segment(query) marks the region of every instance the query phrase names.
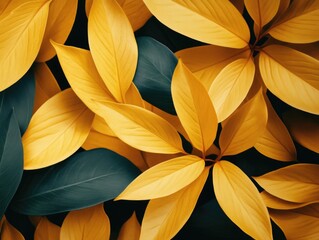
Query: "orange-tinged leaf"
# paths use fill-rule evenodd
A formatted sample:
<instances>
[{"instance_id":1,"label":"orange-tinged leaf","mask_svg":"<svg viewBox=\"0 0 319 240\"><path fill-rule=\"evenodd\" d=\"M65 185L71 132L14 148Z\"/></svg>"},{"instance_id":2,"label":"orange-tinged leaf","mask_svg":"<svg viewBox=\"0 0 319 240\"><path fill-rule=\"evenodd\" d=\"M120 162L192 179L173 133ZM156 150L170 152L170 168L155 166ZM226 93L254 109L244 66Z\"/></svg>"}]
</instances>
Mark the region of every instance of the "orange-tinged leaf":
<instances>
[{"instance_id":1,"label":"orange-tinged leaf","mask_svg":"<svg viewBox=\"0 0 319 240\"><path fill-rule=\"evenodd\" d=\"M172 76L172 83L171 88L174 105L178 116L194 147L201 150L204 155L206 151L212 145L216 135L218 123L216 114L213 105L205 88L183 63L180 59Z\"/></svg>"},{"instance_id":2,"label":"orange-tinged leaf","mask_svg":"<svg viewBox=\"0 0 319 240\"><path fill-rule=\"evenodd\" d=\"M243 231L254 239L272 239L272 230L269 215L266 207L258 191L258 190L248 177L235 165L227 161L218 161L213 168L213 185L215 194L218 202L225 214Z\"/></svg>"},{"instance_id":3,"label":"orange-tinged leaf","mask_svg":"<svg viewBox=\"0 0 319 240\"><path fill-rule=\"evenodd\" d=\"M287 201L295 202L299 203L310 202L319 202L319 180L318 176L319 170L319 165L313 164L304 164L300 163L289 166L270 172L258 177L254 177L254 178L260 186L270 194Z\"/></svg>"},{"instance_id":4,"label":"orange-tinged leaf","mask_svg":"<svg viewBox=\"0 0 319 240\"><path fill-rule=\"evenodd\" d=\"M7 240L23 240L25 239L22 234L7 221L5 217L2 224L2 227L0 233L0 239Z\"/></svg>"},{"instance_id":5,"label":"orange-tinged leaf","mask_svg":"<svg viewBox=\"0 0 319 240\"><path fill-rule=\"evenodd\" d=\"M187 155L181 157L175 158L159 164L147 170L140 175L130 183L127 187L116 199L119 200L123 199L130 200L142 200L158 198L164 197L172 194L178 191L191 183L196 179L197 179L204 169L205 168L205 164L204 160L196 156L192 155Z\"/></svg>"},{"instance_id":6,"label":"orange-tinged leaf","mask_svg":"<svg viewBox=\"0 0 319 240\"><path fill-rule=\"evenodd\" d=\"M141 229L141 227L137 219L135 212L133 212L132 216L123 224L119 233L117 240L128 240L126 239L135 240L139 240Z\"/></svg>"},{"instance_id":7,"label":"orange-tinged leaf","mask_svg":"<svg viewBox=\"0 0 319 240\"><path fill-rule=\"evenodd\" d=\"M246 48L242 49L235 49L222 47L210 45L195 47L184 49L175 53L177 57L182 59L184 64L188 67L201 82L208 91L213 81L221 70L226 66L232 62L240 58L248 58L250 54L251 50Z\"/></svg>"},{"instance_id":8,"label":"orange-tinged leaf","mask_svg":"<svg viewBox=\"0 0 319 240\"><path fill-rule=\"evenodd\" d=\"M46 63L37 63L35 66L35 92L34 107L33 111L35 112L40 106L50 98L61 91L61 90L54 76L50 70Z\"/></svg>"},{"instance_id":9,"label":"orange-tinged leaf","mask_svg":"<svg viewBox=\"0 0 319 240\"><path fill-rule=\"evenodd\" d=\"M36 227L42 219L44 217L40 216L28 216L29 219L33 226Z\"/></svg>"},{"instance_id":10,"label":"orange-tinged leaf","mask_svg":"<svg viewBox=\"0 0 319 240\"><path fill-rule=\"evenodd\" d=\"M144 100L143 99L137 88L134 83L132 83L126 93L125 97L125 101L128 105L129 104L135 105L140 107L145 108Z\"/></svg>"},{"instance_id":11,"label":"orange-tinged leaf","mask_svg":"<svg viewBox=\"0 0 319 240\"><path fill-rule=\"evenodd\" d=\"M301 213L293 211L270 210L270 215L273 221L281 228L285 235L286 239L318 239L319 237L318 217Z\"/></svg>"},{"instance_id":12,"label":"orange-tinged leaf","mask_svg":"<svg viewBox=\"0 0 319 240\"><path fill-rule=\"evenodd\" d=\"M101 133L105 135L117 137L116 136L114 133L107 124L103 118L97 115L95 115L92 125L92 130L96 131L97 132Z\"/></svg>"},{"instance_id":13,"label":"orange-tinged leaf","mask_svg":"<svg viewBox=\"0 0 319 240\"><path fill-rule=\"evenodd\" d=\"M22 140L24 151L24 169L37 169L52 165L65 159L74 153L82 145L89 133L93 121L94 115L77 97L74 93L72 89L67 89L56 95L43 104L33 116L27 129L22 138Z\"/></svg>"},{"instance_id":14,"label":"orange-tinged leaf","mask_svg":"<svg viewBox=\"0 0 319 240\"><path fill-rule=\"evenodd\" d=\"M292 161L296 159L296 150L294 144L286 127L278 116L271 104L267 96L265 94L266 105L267 103L268 116L267 125L265 130L258 140L254 147L261 153L266 156L276 160L285 161Z\"/></svg>"},{"instance_id":15,"label":"orange-tinged leaf","mask_svg":"<svg viewBox=\"0 0 319 240\"><path fill-rule=\"evenodd\" d=\"M178 133L172 125L162 118L151 112L142 108L133 105L116 103L108 102L110 103L99 104L100 112L103 118L112 130L122 141L135 148L144 151L158 153L174 153L183 152L181 140Z\"/></svg>"},{"instance_id":16,"label":"orange-tinged leaf","mask_svg":"<svg viewBox=\"0 0 319 240\"><path fill-rule=\"evenodd\" d=\"M234 155L242 152L254 146L265 129L267 122L267 109L263 94L260 89L259 92L250 100L243 105L227 119L226 123L223 126L219 141L222 156L229 155Z\"/></svg>"},{"instance_id":17,"label":"orange-tinged leaf","mask_svg":"<svg viewBox=\"0 0 319 240\"><path fill-rule=\"evenodd\" d=\"M105 84L118 102L125 102L125 95L132 82L135 73L137 62L137 46L131 26L124 12L117 2L113 0L95 0L90 11L88 23L88 35L89 43L95 65Z\"/></svg>"},{"instance_id":18,"label":"orange-tinged leaf","mask_svg":"<svg viewBox=\"0 0 319 240\"><path fill-rule=\"evenodd\" d=\"M304 0L300 1L293 1L287 11L272 27L269 32L270 35L278 40L293 43L307 43L314 42L319 40L319 27L318 23L319 19L319 2L311 0Z\"/></svg>"},{"instance_id":19,"label":"orange-tinged leaf","mask_svg":"<svg viewBox=\"0 0 319 240\"><path fill-rule=\"evenodd\" d=\"M289 111L284 114L284 121L290 132L290 133L295 140L300 144L305 147L317 153L319 153L319 147L318 143L319 135L319 117L314 115L312 115L298 111Z\"/></svg>"},{"instance_id":20,"label":"orange-tinged leaf","mask_svg":"<svg viewBox=\"0 0 319 240\"><path fill-rule=\"evenodd\" d=\"M50 222L46 217L42 217L42 218L36 228L34 235L34 239L37 240L59 240L60 234L60 227Z\"/></svg>"},{"instance_id":21,"label":"orange-tinged leaf","mask_svg":"<svg viewBox=\"0 0 319 240\"><path fill-rule=\"evenodd\" d=\"M31 66L37 55L40 48L45 29L48 16L50 1L42 0L36 0L32 1L21 1L21 4L5 17L0 19L0 91L2 91L18 81L27 71Z\"/></svg>"},{"instance_id":22,"label":"orange-tinged leaf","mask_svg":"<svg viewBox=\"0 0 319 240\"><path fill-rule=\"evenodd\" d=\"M209 94L215 108L218 118L219 123L224 120L232 114L238 107L245 98L248 93L253 81L255 73L255 67L252 57L245 58L247 59L242 58L234 61L226 66L216 77L211 86L209 90Z\"/></svg>"},{"instance_id":23,"label":"orange-tinged leaf","mask_svg":"<svg viewBox=\"0 0 319 240\"><path fill-rule=\"evenodd\" d=\"M93 0L85 0L85 9L87 17L88 17L93 3Z\"/></svg>"},{"instance_id":24,"label":"orange-tinged leaf","mask_svg":"<svg viewBox=\"0 0 319 240\"><path fill-rule=\"evenodd\" d=\"M3 216L0 220L0 230L2 227L3 223L5 220L5 216Z\"/></svg>"},{"instance_id":25,"label":"orange-tinged leaf","mask_svg":"<svg viewBox=\"0 0 319 240\"><path fill-rule=\"evenodd\" d=\"M244 0L230 0L231 3L237 8L240 13L243 13L245 7L244 2Z\"/></svg>"},{"instance_id":26,"label":"orange-tinged leaf","mask_svg":"<svg viewBox=\"0 0 319 240\"><path fill-rule=\"evenodd\" d=\"M24 0L1 0L0 3L0 19L2 19L6 17L8 15L16 8L20 5L24 3L26 1Z\"/></svg>"},{"instance_id":27,"label":"orange-tinged leaf","mask_svg":"<svg viewBox=\"0 0 319 240\"><path fill-rule=\"evenodd\" d=\"M81 240L104 239L109 239L110 235L110 223L109 219L104 210L103 205L104 204L100 204L95 206L83 209L70 212L66 217L61 227L60 240L77 240L81 239Z\"/></svg>"},{"instance_id":28,"label":"orange-tinged leaf","mask_svg":"<svg viewBox=\"0 0 319 240\"><path fill-rule=\"evenodd\" d=\"M96 102L103 102L114 101L114 99L109 91L106 87L104 83L96 69L91 54L88 50L72 47L62 45L54 43L53 44L57 52L57 55L65 75L72 88L79 98L95 113L99 115L99 108L96 107Z\"/></svg>"},{"instance_id":29,"label":"orange-tinged leaf","mask_svg":"<svg viewBox=\"0 0 319 240\"><path fill-rule=\"evenodd\" d=\"M196 180L184 188L173 194L162 198L154 199L150 200L145 212L143 219L140 240L145 240L152 239L157 240L168 239L172 239L184 225L191 215L194 209L200 194L208 176L210 168L207 167Z\"/></svg>"},{"instance_id":30,"label":"orange-tinged leaf","mask_svg":"<svg viewBox=\"0 0 319 240\"><path fill-rule=\"evenodd\" d=\"M105 135L100 133L93 130L91 130L87 138L83 144L82 147L86 150L88 150L98 148L105 148L113 151L128 159L129 160L142 171L146 170L148 167L144 160L144 159L140 151L126 144L116 137Z\"/></svg>"},{"instance_id":31,"label":"orange-tinged leaf","mask_svg":"<svg viewBox=\"0 0 319 240\"><path fill-rule=\"evenodd\" d=\"M210 1L204 0L144 0L145 4L157 19L167 26L171 28L175 31L192 38L203 42L215 45L234 48L242 48L246 46L250 39L250 35L248 27L244 19L240 13L231 2L227 1L211 0Z\"/></svg>"},{"instance_id":32,"label":"orange-tinged leaf","mask_svg":"<svg viewBox=\"0 0 319 240\"><path fill-rule=\"evenodd\" d=\"M183 156L185 155L183 153L171 154L161 154L145 152L141 152L142 155L144 160L147 164L150 167L154 166L158 164L166 161L171 159ZM193 155L195 155L194 153Z\"/></svg>"},{"instance_id":33,"label":"orange-tinged leaf","mask_svg":"<svg viewBox=\"0 0 319 240\"><path fill-rule=\"evenodd\" d=\"M50 7L47 23L42 43L39 53L36 60L40 62L44 62L49 60L56 55L55 50L51 44L50 40L63 44L66 40L71 30L75 20L77 10L78 0L67 0L69 1L61 0L52 0Z\"/></svg>"},{"instance_id":34,"label":"orange-tinged leaf","mask_svg":"<svg viewBox=\"0 0 319 240\"><path fill-rule=\"evenodd\" d=\"M271 21L273 19L277 12L279 8L280 2L280 0L244 0L247 11L257 25L261 28Z\"/></svg>"},{"instance_id":35,"label":"orange-tinged leaf","mask_svg":"<svg viewBox=\"0 0 319 240\"><path fill-rule=\"evenodd\" d=\"M319 114L319 60L297 51L290 48L278 45L271 45L266 47L260 52L259 63L260 71L265 84L269 90L282 100L294 107L310 113Z\"/></svg>"},{"instance_id":36,"label":"orange-tinged leaf","mask_svg":"<svg viewBox=\"0 0 319 240\"><path fill-rule=\"evenodd\" d=\"M288 9L290 4L290 0L280 0L280 4L276 15L274 18L274 20L276 20L282 16L287 10Z\"/></svg>"}]
</instances>

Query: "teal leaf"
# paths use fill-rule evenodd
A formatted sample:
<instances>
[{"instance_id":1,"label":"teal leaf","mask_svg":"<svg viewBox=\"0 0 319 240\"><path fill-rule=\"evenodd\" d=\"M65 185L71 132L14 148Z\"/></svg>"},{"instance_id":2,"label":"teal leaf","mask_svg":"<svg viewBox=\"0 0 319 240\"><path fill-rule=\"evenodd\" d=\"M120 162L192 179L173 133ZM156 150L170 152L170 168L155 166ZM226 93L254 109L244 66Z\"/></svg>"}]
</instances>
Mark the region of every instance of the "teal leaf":
<instances>
[{"instance_id":1,"label":"teal leaf","mask_svg":"<svg viewBox=\"0 0 319 240\"><path fill-rule=\"evenodd\" d=\"M0 197L0 220L4 213L16 191L20 183L22 177L23 171L23 157L22 142L19 127L13 110L12 109L9 115L4 114L0 114ZM1 106L0 111L1 113Z\"/></svg>"},{"instance_id":2,"label":"teal leaf","mask_svg":"<svg viewBox=\"0 0 319 240\"><path fill-rule=\"evenodd\" d=\"M19 189L13 201L12 208L16 212L27 215L46 215L79 209L95 205L112 199L121 193L124 189L140 172L130 161L114 152L106 149L101 148L78 153L72 156L68 159L60 163L44 169L32 171L26 171Z\"/></svg>"},{"instance_id":3,"label":"teal leaf","mask_svg":"<svg viewBox=\"0 0 319 240\"><path fill-rule=\"evenodd\" d=\"M137 37L138 51L138 62L136 72L133 80L144 100L165 111L171 114L176 114L172 99L171 92L171 81L173 73L177 63L177 59L173 53L164 45L154 39L150 37Z\"/></svg>"},{"instance_id":4,"label":"teal leaf","mask_svg":"<svg viewBox=\"0 0 319 240\"><path fill-rule=\"evenodd\" d=\"M32 71L32 67L19 81L10 87L0 93L0 115L9 115L13 108L14 109L16 118L22 135L24 133L30 121L32 115L34 103L35 89L35 79L33 69Z\"/></svg>"}]
</instances>

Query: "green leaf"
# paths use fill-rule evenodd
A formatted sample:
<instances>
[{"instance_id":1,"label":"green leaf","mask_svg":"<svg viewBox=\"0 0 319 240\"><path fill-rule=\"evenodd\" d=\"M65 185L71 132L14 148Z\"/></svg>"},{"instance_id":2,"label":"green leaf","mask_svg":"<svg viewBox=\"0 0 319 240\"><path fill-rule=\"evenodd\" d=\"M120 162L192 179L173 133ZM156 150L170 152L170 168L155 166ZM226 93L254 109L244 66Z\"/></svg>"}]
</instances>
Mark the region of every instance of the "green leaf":
<instances>
[{"instance_id":1,"label":"green leaf","mask_svg":"<svg viewBox=\"0 0 319 240\"><path fill-rule=\"evenodd\" d=\"M74 155L62 163L40 170L27 172L22 181L22 183L13 201L12 208L17 212L28 215L46 215L88 207L115 198L140 172L134 165L125 158L107 149L96 149L83 152Z\"/></svg>"},{"instance_id":2,"label":"green leaf","mask_svg":"<svg viewBox=\"0 0 319 240\"><path fill-rule=\"evenodd\" d=\"M10 115L0 113L0 197L0 219L1 219L5 211L17 189L21 180L23 171L23 154L21 137L19 127L16 120L15 115L12 109ZM2 112L2 108L0 105L0 112Z\"/></svg>"},{"instance_id":3,"label":"green leaf","mask_svg":"<svg viewBox=\"0 0 319 240\"><path fill-rule=\"evenodd\" d=\"M14 107L15 114L22 135L24 133L28 125L32 115L34 102L35 90L35 80L33 71L28 71L19 81L10 87L0 93L0 115L6 114L6 115L10 114Z\"/></svg>"},{"instance_id":4,"label":"green leaf","mask_svg":"<svg viewBox=\"0 0 319 240\"><path fill-rule=\"evenodd\" d=\"M174 54L164 45L152 38L148 37L141 37L137 39L138 49L138 62L137 67L133 81L141 94L144 100L165 111L172 114L176 114L173 103L172 99L171 90L171 81L174 70L177 64L177 60Z\"/></svg>"}]
</instances>

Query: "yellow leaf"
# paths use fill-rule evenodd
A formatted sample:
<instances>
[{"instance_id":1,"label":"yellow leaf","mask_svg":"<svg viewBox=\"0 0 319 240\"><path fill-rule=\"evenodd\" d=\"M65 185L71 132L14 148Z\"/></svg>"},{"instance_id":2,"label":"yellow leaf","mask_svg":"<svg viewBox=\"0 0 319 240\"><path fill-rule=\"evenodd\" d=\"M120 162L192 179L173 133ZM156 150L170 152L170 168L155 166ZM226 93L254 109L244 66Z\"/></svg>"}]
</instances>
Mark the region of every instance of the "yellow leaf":
<instances>
[{"instance_id":1,"label":"yellow leaf","mask_svg":"<svg viewBox=\"0 0 319 240\"><path fill-rule=\"evenodd\" d=\"M8 15L16 8L20 5L24 3L26 1L24 0L1 0L0 3L0 21Z\"/></svg>"},{"instance_id":2,"label":"yellow leaf","mask_svg":"<svg viewBox=\"0 0 319 240\"><path fill-rule=\"evenodd\" d=\"M299 208L303 207L311 203L297 203L283 200L272 195L265 191L264 190L261 194L261 196L263 199L263 200L268 208L283 210L287 210Z\"/></svg>"},{"instance_id":3,"label":"yellow leaf","mask_svg":"<svg viewBox=\"0 0 319 240\"><path fill-rule=\"evenodd\" d=\"M219 122L223 121L233 113L245 98L253 82L254 77L255 73L255 67L252 57L245 58L247 59L242 58L234 61L226 66L216 77L211 86L209 90L209 94L215 108L218 118Z\"/></svg>"},{"instance_id":4,"label":"yellow leaf","mask_svg":"<svg viewBox=\"0 0 319 240\"><path fill-rule=\"evenodd\" d=\"M85 0L85 9L87 17L88 17L93 3L93 0Z\"/></svg>"},{"instance_id":5,"label":"yellow leaf","mask_svg":"<svg viewBox=\"0 0 319 240\"><path fill-rule=\"evenodd\" d=\"M296 150L294 144L286 127L276 113L271 104L267 96L265 94L265 98L267 106L268 114L268 118L267 125L265 130L258 140L254 147L261 153L266 156L276 160L285 161L292 161L296 159Z\"/></svg>"},{"instance_id":6,"label":"yellow leaf","mask_svg":"<svg viewBox=\"0 0 319 240\"><path fill-rule=\"evenodd\" d=\"M287 47L276 45L272 45L262 49L264 50L260 53L259 62L260 72L267 88L278 97L285 102L296 108L315 114L319 114L319 60L318 60L307 55Z\"/></svg>"},{"instance_id":7,"label":"yellow leaf","mask_svg":"<svg viewBox=\"0 0 319 240\"><path fill-rule=\"evenodd\" d=\"M256 187L246 175L235 165L227 161L218 161L213 168L213 185L216 198L220 206L227 216L243 231L254 239L272 239L272 230L269 215L266 207Z\"/></svg>"},{"instance_id":8,"label":"yellow leaf","mask_svg":"<svg viewBox=\"0 0 319 240\"><path fill-rule=\"evenodd\" d=\"M152 199L147 206L143 219L140 240L147 240L152 239L157 240L168 239L172 239L184 225L191 215L194 209L200 194L208 176L210 168L207 167L196 180L184 188L173 194L166 197L156 199Z\"/></svg>"},{"instance_id":9,"label":"yellow leaf","mask_svg":"<svg viewBox=\"0 0 319 240\"><path fill-rule=\"evenodd\" d=\"M206 150L212 145L216 135L218 123L216 114L213 105L205 88L182 62L180 59L174 71L172 79L172 87L171 85L172 96L176 112L182 124L190 139L193 146L201 151L205 155Z\"/></svg>"},{"instance_id":10,"label":"yellow leaf","mask_svg":"<svg viewBox=\"0 0 319 240\"><path fill-rule=\"evenodd\" d=\"M52 165L65 159L71 155L82 145L89 133L92 123L94 115L77 97L74 93L72 89L67 89L56 95L43 104L32 117L29 125L22 138L22 140L24 151L24 169L36 169L46 167Z\"/></svg>"},{"instance_id":11,"label":"yellow leaf","mask_svg":"<svg viewBox=\"0 0 319 240\"><path fill-rule=\"evenodd\" d=\"M205 167L205 163L203 159L193 155L188 155L186 156L178 157L159 164L147 170L140 175L130 183L127 187L116 199L117 200L125 199L128 200L142 200L158 198L167 196L172 194L178 191L193 182L201 174Z\"/></svg>"},{"instance_id":12,"label":"yellow leaf","mask_svg":"<svg viewBox=\"0 0 319 240\"><path fill-rule=\"evenodd\" d=\"M298 143L307 148L317 153L319 153L319 147L318 143L319 135L319 117L314 115L307 114L299 111L290 111L284 114L284 121L290 132L292 136Z\"/></svg>"},{"instance_id":13,"label":"yellow leaf","mask_svg":"<svg viewBox=\"0 0 319 240\"><path fill-rule=\"evenodd\" d=\"M36 228L34 235L34 239L37 240L59 240L60 238L60 227L50 222L46 217L42 217L41 221L39 223Z\"/></svg>"},{"instance_id":14,"label":"yellow leaf","mask_svg":"<svg viewBox=\"0 0 319 240\"><path fill-rule=\"evenodd\" d=\"M44 33L48 16L50 1L42 0L35 0L33 1L19 1L22 3L5 17L0 19L0 91L2 91L18 81L27 71L31 66L39 51Z\"/></svg>"},{"instance_id":15,"label":"yellow leaf","mask_svg":"<svg viewBox=\"0 0 319 240\"><path fill-rule=\"evenodd\" d=\"M113 151L128 159L129 160L141 170L143 171L147 169L148 167L144 160L144 159L140 151L126 144L116 137L104 135L93 130L91 130L87 138L83 144L82 147L86 150L88 150L98 148L105 148Z\"/></svg>"},{"instance_id":16,"label":"yellow leaf","mask_svg":"<svg viewBox=\"0 0 319 240\"><path fill-rule=\"evenodd\" d=\"M39 53L36 60L40 62L44 62L49 60L54 57L56 53L53 47L50 42L50 40L63 44L66 40L71 30L76 17L78 1L76 0L67 0L69 1L61 0L52 0L50 7L47 24L42 43Z\"/></svg>"},{"instance_id":17,"label":"yellow leaf","mask_svg":"<svg viewBox=\"0 0 319 240\"><path fill-rule=\"evenodd\" d=\"M279 169L254 178L260 186L270 194L287 201L295 202L299 203L314 202L319 202L319 180L318 176L319 170L319 165L313 164L300 164L302 163L281 168Z\"/></svg>"},{"instance_id":18,"label":"yellow leaf","mask_svg":"<svg viewBox=\"0 0 319 240\"><path fill-rule=\"evenodd\" d=\"M259 28L261 28L271 21L273 19L277 12L279 8L280 2L280 0L244 0L247 11Z\"/></svg>"},{"instance_id":19,"label":"yellow leaf","mask_svg":"<svg viewBox=\"0 0 319 240\"><path fill-rule=\"evenodd\" d=\"M175 31L194 39L207 43L220 46L235 48L242 48L248 45L250 37L249 29L244 19L232 3L228 1L212 0L209 1L205 0L144 0L145 4L155 17L165 25L169 27Z\"/></svg>"},{"instance_id":20,"label":"yellow leaf","mask_svg":"<svg viewBox=\"0 0 319 240\"><path fill-rule=\"evenodd\" d=\"M104 83L96 69L90 52L86 50L78 48L66 46L55 43L52 44L57 52L57 55L65 75L72 88L77 95L85 104L89 108L95 113L99 115L100 112L95 103L98 102L103 102L114 101L114 99L109 91L106 87Z\"/></svg>"},{"instance_id":21,"label":"yellow leaf","mask_svg":"<svg viewBox=\"0 0 319 240\"><path fill-rule=\"evenodd\" d=\"M89 43L95 65L105 84L118 102L125 102L125 95L132 82L136 70L138 50L133 31L129 22L125 14L116 1L112 0L95 0L90 11L88 23L88 35Z\"/></svg>"},{"instance_id":22,"label":"yellow leaf","mask_svg":"<svg viewBox=\"0 0 319 240\"><path fill-rule=\"evenodd\" d=\"M314 42L319 40L319 27L318 23L319 19L319 2L311 0L304 0L302 1L292 1L292 2L288 10L272 27L269 32L270 35L278 40L293 43L307 43Z\"/></svg>"},{"instance_id":23,"label":"yellow leaf","mask_svg":"<svg viewBox=\"0 0 319 240\"><path fill-rule=\"evenodd\" d=\"M105 135L116 137L116 136L112 130L110 128L103 118L97 115L95 115L92 125L92 130L96 131L97 132L101 133Z\"/></svg>"},{"instance_id":24,"label":"yellow leaf","mask_svg":"<svg viewBox=\"0 0 319 240\"><path fill-rule=\"evenodd\" d=\"M61 90L54 76L50 70L46 63L37 63L35 66L35 92L34 107L33 111L35 112L40 106L50 98L61 91Z\"/></svg>"},{"instance_id":25,"label":"yellow leaf","mask_svg":"<svg viewBox=\"0 0 319 240\"><path fill-rule=\"evenodd\" d=\"M285 13L289 7L290 3L290 0L280 0L280 4L276 15L274 18L274 21L278 20L277 19L282 17Z\"/></svg>"},{"instance_id":26,"label":"yellow leaf","mask_svg":"<svg viewBox=\"0 0 319 240\"><path fill-rule=\"evenodd\" d=\"M126 103L129 104L135 105L140 107L145 108L144 100L142 98L140 94L138 89L137 88L134 83L132 83L126 93L125 98Z\"/></svg>"},{"instance_id":27,"label":"yellow leaf","mask_svg":"<svg viewBox=\"0 0 319 240\"><path fill-rule=\"evenodd\" d=\"M229 117L223 127L219 140L221 151L221 156L230 155L234 155L242 152L254 146L265 129L267 122L267 109L263 94L260 89L259 92L250 100L243 105L235 112Z\"/></svg>"},{"instance_id":28,"label":"yellow leaf","mask_svg":"<svg viewBox=\"0 0 319 240\"><path fill-rule=\"evenodd\" d=\"M5 217L3 220L2 227L0 233L0 239L5 240L23 240L25 239L22 234L7 221Z\"/></svg>"},{"instance_id":29,"label":"yellow leaf","mask_svg":"<svg viewBox=\"0 0 319 240\"><path fill-rule=\"evenodd\" d=\"M318 215L317 217L310 215L305 214L298 212L292 211L270 210L270 215L272 219L283 231L287 239L295 240L300 239L319 239L319 234Z\"/></svg>"},{"instance_id":30,"label":"yellow leaf","mask_svg":"<svg viewBox=\"0 0 319 240\"><path fill-rule=\"evenodd\" d=\"M142 155L144 160L147 164L150 167L154 166L158 164L166 161L171 159L183 156L185 155L181 153L173 154L161 154L145 152L141 152ZM193 155L195 155L194 153Z\"/></svg>"},{"instance_id":31,"label":"yellow leaf","mask_svg":"<svg viewBox=\"0 0 319 240\"><path fill-rule=\"evenodd\" d=\"M133 105L116 103L108 102L110 103L99 104L100 113L114 133L124 142L137 149L144 151L156 153L174 153L183 152L181 140L177 132L173 126L165 120L157 115L145 109Z\"/></svg>"},{"instance_id":32,"label":"yellow leaf","mask_svg":"<svg viewBox=\"0 0 319 240\"><path fill-rule=\"evenodd\" d=\"M244 0L230 0L231 3L237 8L240 13L243 13L245 7L244 2Z\"/></svg>"},{"instance_id":33,"label":"yellow leaf","mask_svg":"<svg viewBox=\"0 0 319 240\"><path fill-rule=\"evenodd\" d=\"M123 224L119 233L117 240L129 240L127 239L134 240L139 240L140 235L141 227L137 219L135 212L133 212L132 216Z\"/></svg>"},{"instance_id":34,"label":"yellow leaf","mask_svg":"<svg viewBox=\"0 0 319 240\"><path fill-rule=\"evenodd\" d=\"M95 206L83 209L70 212L66 217L61 227L60 240L77 240L81 239L82 240L105 239L109 239L110 235L110 223L109 219L104 210L103 205L104 204L100 204Z\"/></svg>"}]
</instances>

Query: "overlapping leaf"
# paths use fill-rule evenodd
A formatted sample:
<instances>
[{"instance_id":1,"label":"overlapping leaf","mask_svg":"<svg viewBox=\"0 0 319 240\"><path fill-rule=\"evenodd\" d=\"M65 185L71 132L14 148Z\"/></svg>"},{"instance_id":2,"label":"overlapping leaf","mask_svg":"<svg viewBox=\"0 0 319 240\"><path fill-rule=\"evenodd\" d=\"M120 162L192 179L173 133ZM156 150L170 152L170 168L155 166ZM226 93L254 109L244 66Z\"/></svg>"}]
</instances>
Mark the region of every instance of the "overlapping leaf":
<instances>
[{"instance_id":1,"label":"overlapping leaf","mask_svg":"<svg viewBox=\"0 0 319 240\"><path fill-rule=\"evenodd\" d=\"M250 35L248 27L243 17L234 6L228 1L210 0L212 1L200 0L195 1L189 0L144 0L145 3L154 16L167 26L182 34L197 40L215 45L236 48L242 48L246 46L249 41Z\"/></svg>"},{"instance_id":2,"label":"overlapping leaf","mask_svg":"<svg viewBox=\"0 0 319 240\"><path fill-rule=\"evenodd\" d=\"M272 230L268 212L266 207L257 189L251 181L238 167L227 161L216 162L213 168L213 184L216 197L219 204L227 216L239 227L246 233L255 239L272 239Z\"/></svg>"},{"instance_id":3,"label":"overlapping leaf","mask_svg":"<svg viewBox=\"0 0 319 240\"><path fill-rule=\"evenodd\" d=\"M112 0L94 0L89 16L88 25L88 33L89 43L95 65L105 84L118 102L125 102L125 96L126 92L130 86L133 79L137 63L137 55L138 53L136 41L130 24L124 12L117 2Z\"/></svg>"},{"instance_id":4,"label":"overlapping leaf","mask_svg":"<svg viewBox=\"0 0 319 240\"><path fill-rule=\"evenodd\" d=\"M254 178L260 186L264 188L270 194L287 201L295 202L299 203L310 202L319 202L319 178L318 180L319 165L313 164L296 164L294 165L288 166L265 174L261 176Z\"/></svg>"},{"instance_id":5,"label":"overlapping leaf","mask_svg":"<svg viewBox=\"0 0 319 240\"><path fill-rule=\"evenodd\" d=\"M116 199L119 200L123 199L132 200L141 200L158 198L167 196L172 194L176 192L193 182L201 174L204 169L205 165L204 160L196 156L191 155L187 155L169 160L165 162L158 164L144 172L133 181Z\"/></svg>"},{"instance_id":6,"label":"overlapping leaf","mask_svg":"<svg viewBox=\"0 0 319 240\"><path fill-rule=\"evenodd\" d=\"M60 227L50 222L46 217L42 217L36 228L34 235L34 240L45 240L43 239L50 240L56 240L60 239Z\"/></svg>"},{"instance_id":7,"label":"overlapping leaf","mask_svg":"<svg viewBox=\"0 0 319 240\"><path fill-rule=\"evenodd\" d=\"M1 230L0 235L0 239L7 240L23 240L25 239L21 233L5 219L4 219Z\"/></svg>"},{"instance_id":8,"label":"overlapping leaf","mask_svg":"<svg viewBox=\"0 0 319 240\"><path fill-rule=\"evenodd\" d=\"M137 219L135 212L133 212L132 216L123 224L119 233L118 240L125 240L129 239L134 240L138 240L140 239L140 235L141 227Z\"/></svg>"},{"instance_id":9,"label":"overlapping leaf","mask_svg":"<svg viewBox=\"0 0 319 240\"><path fill-rule=\"evenodd\" d=\"M72 89L68 89L54 96L38 109L31 119L30 124L22 139L24 151L24 169L36 169L52 165L65 159L71 155L82 145L89 133L92 123L94 115L81 101L75 94Z\"/></svg>"},{"instance_id":10,"label":"overlapping leaf","mask_svg":"<svg viewBox=\"0 0 319 240\"><path fill-rule=\"evenodd\" d=\"M40 48L45 29L48 16L50 1L43 0L27 1L19 0L20 4L5 17L0 19L0 80L0 91L2 91L16 82L28 71L36 57Z\"/></svg>"},{"instance_id":11,"label":"overlapping leaf","mask_svg":"<svg viewBox=\"0 0 319 240\"><path fill-rule=\"evenodd\" d=\"M145 212L143 220L140 240L155 239L172 239L184 225L189 218L194 209L197 202L199 196L205 183L209 173L209 168L206 168L196 180L184 188L177 192L173 194L166 197L155 199L150 200Z\"/></svg>"}]
</instances>

